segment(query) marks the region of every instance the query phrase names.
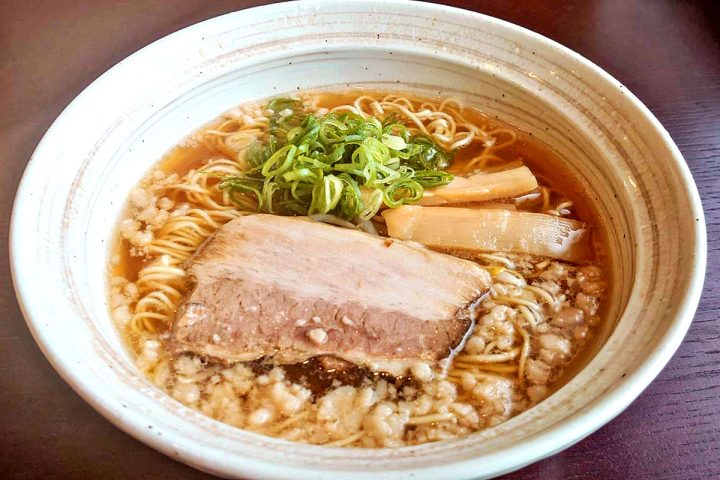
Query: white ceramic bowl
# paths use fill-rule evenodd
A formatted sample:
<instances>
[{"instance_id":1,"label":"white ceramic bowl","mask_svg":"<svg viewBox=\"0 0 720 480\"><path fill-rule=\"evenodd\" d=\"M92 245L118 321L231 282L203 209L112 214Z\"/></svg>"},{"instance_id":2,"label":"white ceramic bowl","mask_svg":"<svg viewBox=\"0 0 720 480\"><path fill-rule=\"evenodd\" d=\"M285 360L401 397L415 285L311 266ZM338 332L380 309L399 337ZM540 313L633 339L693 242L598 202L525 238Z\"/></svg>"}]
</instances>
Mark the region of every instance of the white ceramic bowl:
<instances>
[{"instance_id":1,"label":"white ceramic bowl","mask_svg":"<svg viewBox=\"0 0 720 480\"><path fill-rule=\"evenodd\" d=\"M43 138L27 168L17 196L12 221L11 258L17 294L29 327L46 356L64 379L93 406L122 430L176 459L219 475L265 479L414 479L484 478L513 470L561 450L596 430L626 408L660 371L681 342L694 314L703 283L706 254L704 220L696 188L679 150L652 114L619 82L577 54L537 34L496 19L456 9L421 3L352 0L287 3L237 12L194 25L142 49L101 76L68 106ZM242 431L217 422L183 406L151 385L135 368L108 316L105 268L113 226L132 184L179 139L225 110L246 101L308 88L344 88L348 85L461 96L484 111L532 132L567 160L574 174L592 190L610 230L614 269L612 317L615 327L596 356L574 379L543 403L495 428L457 440L397 449L349 450L295 444Z\"/></svg>"}]
</instances>

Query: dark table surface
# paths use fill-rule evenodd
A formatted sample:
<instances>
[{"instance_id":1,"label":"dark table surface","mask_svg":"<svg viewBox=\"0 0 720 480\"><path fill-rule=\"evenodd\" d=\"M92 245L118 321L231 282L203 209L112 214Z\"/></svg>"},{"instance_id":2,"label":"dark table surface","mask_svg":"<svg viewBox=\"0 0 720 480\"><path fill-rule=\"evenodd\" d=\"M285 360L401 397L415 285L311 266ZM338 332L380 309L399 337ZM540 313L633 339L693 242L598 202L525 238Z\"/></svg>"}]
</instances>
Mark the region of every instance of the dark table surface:
<instances>
[{"instance_id":1,"label":"dark table surface","mask_svg":"<svg viewBox=\"0 0 720 480\"><path fill-rule=\"evenodd\" d=\"M692 171L700 191L708 224L709 266L705 289L697 314L686 339L665 370L625 412L596 433L567 450L505 478L550 479L683 479L720 478L720 274L717 270L720 253L720 1L622 0L583 0L469 1L446 2L505 19L550 37L589 58L625 84L654 112L676 141ZM168 33L213 16L267 2L231 0L54 0L0 0L0 246L3 252L0 258L0 478L140 478L155 479L208 477L158 453L122 433L93 410L56 375L31 338L15 301L7 258L8 225L13 197L23 170L38 140L67 103L101 73L129 54Z\"/></svg>"}]
</instances>

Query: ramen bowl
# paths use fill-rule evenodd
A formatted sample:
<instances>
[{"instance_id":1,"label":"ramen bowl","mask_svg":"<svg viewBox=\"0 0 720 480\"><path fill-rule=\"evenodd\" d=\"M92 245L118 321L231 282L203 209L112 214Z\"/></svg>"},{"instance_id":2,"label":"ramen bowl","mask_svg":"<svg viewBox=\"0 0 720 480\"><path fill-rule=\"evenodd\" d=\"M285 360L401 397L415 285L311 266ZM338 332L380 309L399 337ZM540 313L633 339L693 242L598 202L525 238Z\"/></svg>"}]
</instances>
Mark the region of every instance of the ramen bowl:
<instances>
[{"instance_id":1,"label":"ramen bowl","mask_svg":"<svg viewBox=\"0 0 720 480\"><path fill-rule=\"evenodd\" d=\"M337 0L287 3L236 12L191 26L154 43L122 61L90 85L61 114L36 149L18 191L12 219L11 260L18 298L32 334L55 369L82 397L123 431L179 461L221 476L258 479L413 478L417 479L486 478L513 470L557 452L592 433L627 407L662 369L681 342L696 309L704 276L706 253L704 220L696 188L681 154L659 122L623 85L587 60L542 36L493 18L456 9L414 2ZM131 188L162 155L186 135L237 104L300 90L343 89L351 87L457 97L491 115L531 133L549 146L592 195L608 234L612 281L605 329L599 334L591 357L570 381L542 403L496 427L459 439L409 447L382 449L343 449L293 443L236 429L187 408L152 385L135 366L109 316L106 278L113 228Z\"/></svg>"}]
</instances>

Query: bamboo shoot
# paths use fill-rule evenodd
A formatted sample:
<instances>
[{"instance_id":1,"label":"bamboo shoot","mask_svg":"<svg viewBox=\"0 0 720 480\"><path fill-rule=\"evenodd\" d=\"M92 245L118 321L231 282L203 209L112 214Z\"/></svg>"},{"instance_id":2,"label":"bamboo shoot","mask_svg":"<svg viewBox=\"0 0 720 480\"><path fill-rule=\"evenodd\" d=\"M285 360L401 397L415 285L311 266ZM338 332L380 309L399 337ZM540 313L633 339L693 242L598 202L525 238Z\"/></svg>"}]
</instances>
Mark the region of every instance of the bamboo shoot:
<instances>
[{"instance_id":1,"label":"bamboo shoot","mask_svg":"<svg viewBox=\"0 0 720 480\"><path fill-rule=\"evenodd\" d=\"M483 209L497 209L515 211L517 210L517 206L513 203L489 202L472 204L452 205L446 205L446 207L451 208Z\"/></svg>"},{"instance_id":2,"label":"bamboo shoot","mask_svg":"<svg viewBox=\"0 0 720 480\"><path fill-rule=\"evenodd\" d=\"M381 214L386 220L388 235L393 238L415 241L430 247L454 250L471 251L523 253L573 262L585 261L592 257L591 233L582 222L544 214L496 209L482 209L410 206L403 206L396 209L388 209Z\"/></svg>"},{"instance_id":3,"label":"bamboo shoot","mask_svg":"<svg viewBox=\"0 0 720 480\"><path fill-rule=\"evenodd\" d=\"M419 204L426 206L480 202L508 198L527 193L537 188L538 184L536 179L530 170L524 166L493 173L481 173L466 177L456 177L447 186L426 189Z\"/></svg>"}]
</instances>

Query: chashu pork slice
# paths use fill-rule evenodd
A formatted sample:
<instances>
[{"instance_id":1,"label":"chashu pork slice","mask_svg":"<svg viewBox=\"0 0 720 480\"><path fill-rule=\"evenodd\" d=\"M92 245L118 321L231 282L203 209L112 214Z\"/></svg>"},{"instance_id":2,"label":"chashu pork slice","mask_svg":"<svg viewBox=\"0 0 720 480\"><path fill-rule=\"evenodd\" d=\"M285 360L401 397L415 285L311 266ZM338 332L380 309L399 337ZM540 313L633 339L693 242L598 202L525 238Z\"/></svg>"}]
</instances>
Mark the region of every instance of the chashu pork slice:
<instances>
[{"instance_id":1,"label":"chashu pork slice","mask_svg":"<svg viewBox=\"0 0 720 480\"><path fill-rule=\"evenodd\" d=\"M331 355L376 370L391 371L409 367L416 361L435 362L448 356L462 341L472 323L472 307L490 289L490 275L475 263L432 251L414 243L390 239L312 221L305 218L258 214L237 218L219 229L187 263L188 272L196 285L181 307L173 325L171 347L174 353L191 352L230 362L251 360L271 355L280 363L297 363L314 356Z\"/></svg>"}]
</instances>

